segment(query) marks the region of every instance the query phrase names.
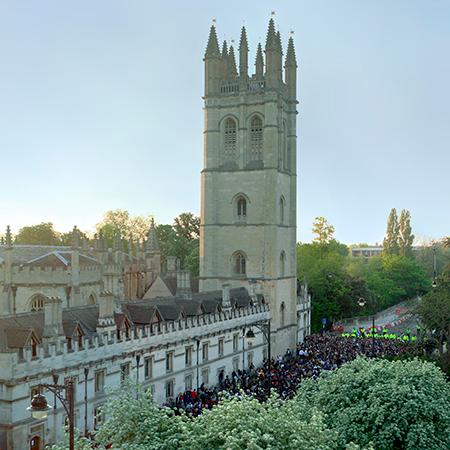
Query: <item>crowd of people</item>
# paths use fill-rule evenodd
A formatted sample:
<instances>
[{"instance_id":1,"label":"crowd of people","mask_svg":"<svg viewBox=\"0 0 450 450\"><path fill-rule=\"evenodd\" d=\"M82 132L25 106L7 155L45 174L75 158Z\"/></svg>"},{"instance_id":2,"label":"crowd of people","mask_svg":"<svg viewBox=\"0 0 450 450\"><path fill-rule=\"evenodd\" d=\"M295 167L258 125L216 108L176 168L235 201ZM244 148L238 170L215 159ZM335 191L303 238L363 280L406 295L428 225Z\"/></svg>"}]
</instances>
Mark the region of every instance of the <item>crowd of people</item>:
<instances>
[{"instance_id":1,"label":"crowd of people","mask_svg":"<svg viewBox=\"0 0 450 450\"><path fill-rule=\"evenodd\" d=\"M316 334L307 337L304 343L298 345L295 352L288 350L285 355L272 358L269 371L268 361L264 361L263 367L257 368L251 365L248 369L233 371L230 376L221 371L217 384L213 387L206 387L203 383L198 390L192 389L181 393L172 401L166 405L173 408L178 412L183 410L195 416L201 414L203 410L210 409L219 402L220 394L234 396L239 396L243 393L254 397L261 401L265 401L271 389L277 391L282 399L292 398L301 380L305 378L317 378L323 370L333 370L361 355L374 357L393 356L415 353L417 348L413 343L400 340L391 340L385 339L373 340L369 338L349 339L345 337L329 334Z\"/></svg>"}]
</instances>

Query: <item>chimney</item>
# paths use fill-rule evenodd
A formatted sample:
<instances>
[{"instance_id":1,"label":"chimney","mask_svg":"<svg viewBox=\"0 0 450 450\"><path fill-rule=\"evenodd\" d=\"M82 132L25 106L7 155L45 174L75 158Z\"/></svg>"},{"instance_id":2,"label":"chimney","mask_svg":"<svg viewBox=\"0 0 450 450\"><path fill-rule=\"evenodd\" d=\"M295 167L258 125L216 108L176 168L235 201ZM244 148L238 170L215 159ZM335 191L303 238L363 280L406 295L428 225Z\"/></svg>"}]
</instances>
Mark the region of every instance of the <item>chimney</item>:
<instances>
[{"instance_id":1,"label":"chimney","mask_svg":"<svg viewBox=\"0 0 450 450\"><path fill-rule=\"evenodd\" d=\"M168 256L167 259L167 275L169 276L173 276L176 274L177 270L177 257L175 256Z\"/></svg>"},{"instance_id":2,"label":"chimney","mask_svg":"<svg viewBox=\"0 0 450 450\"><path fill-rule=\"evenodd\" d=\"M179 297L187 299L191 299L192 297L191 285L190 272L185 270L179 270L177 273L177 285L176 296Z\"/></svg>"},{"instance_id":3,"label":"chimney","mask_svg":"<svg viewBox=\"0 0 450 450\"><path fill-rule=\"evenodd\" d=\"M44 301L44 321L43 338L47 340L54 341L58 340L58 338L64 335L62 320L62 301L60 297L46 297Z\"/></svg>"},{"instance_id":4,"label":"chimney","mask_svg":"<svg viewBox=\"0 0 450 450\"><path fill-rule=\"evenodd\" d=\"M230 295L230 285L228 284L223 284L222 287L222 309L229 308L231 308Z\"/></svg>"},{"instance_id":5,"label":"chimney","mask_svg":"<svg viewBox=\"0 0 450 450\"><path fill-rule=\"evenodd\" d=\"M100 332L110 331L111 327L115 328L114 314L115 304L114 294L110 291L106 290L100 293L99 300L99 311L97 327L97 331Z\"/></svg>"},{"instance_id":6,"label":"chimney","mask_svg":"<svg viewBox=\"0 0 450 450\"><path fill-rule=\"evenodd\" d=\"M79 231L75 225L72 232L72 241L71 264L71 306L78 306L81 304L80 285L80 276L79 253L79 243L80 235Z\"/></svg>"}]
</instances>

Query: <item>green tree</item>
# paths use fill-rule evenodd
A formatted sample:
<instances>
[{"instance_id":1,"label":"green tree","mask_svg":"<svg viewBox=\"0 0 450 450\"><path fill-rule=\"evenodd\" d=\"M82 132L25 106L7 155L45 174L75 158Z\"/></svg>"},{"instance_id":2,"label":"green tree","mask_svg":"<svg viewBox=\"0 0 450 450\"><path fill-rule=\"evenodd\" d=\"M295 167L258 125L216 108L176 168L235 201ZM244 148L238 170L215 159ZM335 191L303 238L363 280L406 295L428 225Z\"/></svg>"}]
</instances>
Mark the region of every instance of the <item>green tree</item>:
<instances>
[{"instance_id":1,"label":"green tree","mask_svg":"<svg viewBox=\"0 0 450 450\"><path fill-rule=\"evenodd\" d=\"M47 222L36 225L26 226L21 228L15 238L15 244L40 245L60 245L61 243L60 237L59 233L55 231L51 222Z\"/></svg>"},{"instance_id":2,"label":"green tree","mask_svg":"<svg viewBox=\"0 0 450 450\"><path fill-rule=\"evenodd\" d=\"M321 217L316 217L314 221L312 230L315 235L314 242L321 244L325 244L330 242L333 238L335 230L333 226L329 224L326 218L319 216Z\"/></svg>"},{"instance_id":3,"label":"green tree","mask_svg":"<svg viewBox=\"0 0 450 450\"><path fill-rule=\"evenodd\" d=\"M399 227L396 208L392 208L388 218L386 235L383 242L383 252L388 255L399 255L398 239L399 241Z\"/></svg>"},{"instance_id":4,"label":"green tree","mask_svg":"<svg viewBox=\"0 0 450 450\"><path fill-rule=\"evenodd\" d=\"M434 275L434 254L436 258L436 267L437 275L441 274L450 261L450 248L445 248L443 240L433 242L429 245L420 247L413 252L414 257L416 261L423 269L429 278L432 279Z\"/></svg>"},{"instance_id":5,"label":"green tree","mask_svg":"<svg viewBox=\"0 0 450 450\"><path fill-rule=\"evenodd\" d=\"M130 236L134 239L144 240L146 238L151 222L152 216L133 216L126 210L119 209L115 210L110 210L105 213L101 222L96 225L97 232L101 232L106 239L109 246L112 246L116 235L120 235L124 239L128 240Z\"/></svg>"},{"instance_id":6,"label":"green tree","mask_svg":"<svg viewBox=\"0 0 450 450\"><path fill-rule=\"evenodd\" d=\"M450 449L450 384L446 381L444 373L434 364L417 360L403 361L371 360L359 358L332 372L324 372L317 381L305 380L301 383L296 400L310 408L316 408L325 414L325 423L339 435L339 448L345 448L346 443L351 441L363 447L372 443L377 450L400 449L411 450Z\"/></svg>"},{"instance_id":7,"label":"green tree","mask_svg":"<svg viewBox=\"0 0 450 450\"><path fill-rule=\"evenodd\" d=\"M200 235L200 218L189 212L183 213L176 217L174 220L173 228L179 237L184 237L187 241L195 240L199 239Z\"/></svg>"},{"instance_id":8,"label":"green tree","mask_svg":"<svg viewBox=\"0 0 450 450\"><path fill-rule=\"evenodd\" d=\"M414 236L412 232L410 221L410 211L403 209L400 214L399 223L398 244L399 250L399 254L403 256L412 257L412 245L414 240Z\"/></svg>"},{"instance_id":9,"label":"green tree","mask_svg":"<svg viewBox=\"0 0 450 450\"><path fill-rule=\"evenodd\" d=\"M442 238L442 243L445 248L450 248L450 236L445 236L447 237Z\"/></svg>"},{"instance_id":10,"label":"green tree","mask_svg":"<svg viewBox=\"0 0 450 450\"><path fill-rule=\"evenodd\" d=\"M127 450L168 449L210 450L229 449L271 449L275 450L304 449L332 450L336 448L337 435L327 430L321 414L315 410L302 409L300 402L282 402L274 395L265 405L246 395L240 400L236 398L222 398L218 406L196 418L190 418L184 414L176 416L169 408L160 408L153 402L149 391L145 392L140 388L129 385L123 389L114 392L111 398L103 408L102 412L106 419L95 436L98 444Z\"/></svg>"},{"instance_id":11,"label":"green tree","mask_svg":"<svg viewBox=\"0 0 450 450\"><path fill-rule=\"evenodd\" d=\"M398 288L404 290L405 294L405 299L412 298L427 292L430 286L430 282L426 275L424 270L419 266L415 260L402 256L390 255L381 257L382 269L387 278L391 279Z\"/></svg>"},{"instance_id":12,"label":"green tree","mask_svg":"<svg viewBox=\"0 0 450 450\"><path fill-rule=\"evenodd\" d=\"M364 280L357 281L345 271L345 266L348 250L346 246L332 239L327 243L314 242L310 244L297 244L297 275L299 280L307 279L309 290L312 296L312 320L313 330L321 329L321 318L325 317L331 320L351 316L354 310L353 301L361 296L361 290L367 293Z\"/></svg>"},{"instance_id":13,"label":"green tree","mask_svg":"<svg viewBox=\"0 0 450 450\"><path fill-rule=\"evenodd\" d=\"M166 260L168 256L176 256L180 261L182 267L190 271L192 276L198 276L199 270L199 239L188 238L187 240L185 230L186 229L178 227L178 233L175 226L163 224L156 226L156 232L158 239L163 260Z\"/></svg>"},{"instance_id":14,"label":"green tree","mask_svg":"<svg viewBox=\"0 0 450 450\"><path fill-rule=\"evenodd\" d=\"M416 311L422 324L429 330L433 330L438 339L440 355L442 356L444 349L444 342L450 343L450 267L448 267L438 279L436 287L431 290L422 298L417 307Z\"/></svg>"}]
</instances>

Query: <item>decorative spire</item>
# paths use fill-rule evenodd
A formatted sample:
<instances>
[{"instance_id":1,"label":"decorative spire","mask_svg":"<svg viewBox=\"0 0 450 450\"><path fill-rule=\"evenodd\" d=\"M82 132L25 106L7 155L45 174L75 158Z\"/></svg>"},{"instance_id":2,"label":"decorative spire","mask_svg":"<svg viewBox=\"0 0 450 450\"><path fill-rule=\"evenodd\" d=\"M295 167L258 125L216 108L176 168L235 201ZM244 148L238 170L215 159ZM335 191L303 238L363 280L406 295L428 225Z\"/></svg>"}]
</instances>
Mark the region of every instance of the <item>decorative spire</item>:
<instances>
[{"instance_id":1,"label":"decorative spire","mask_svg":"<svg viewBox=\"0 0 450 450\"><path fill-rule=\"evenodd\" d=\"M220 57L220 53L218 41L216 32L216 28L213 24L210 29L210 32L206 50L205 55L205 59L210 58L216 58Z\"/></svg>"},{"instance_id":2,"label":"decorative spire","mask_svg":"<svg viewBox=\"0 0 450 450\"><path fill-rule=\"evenodd\" d=\"M277 38L275 30L275 24L273 18L271 18L269 22L266 41L266 45L265 46L266 50L276 50L277 48Z\"/></svg>"},{"instance_id":3,"label":"decorative spire","mask_svg":"<svg viewBox=\"0 0 450 450\"><path fill-rule=\"evenodd\" d=\"M133 256L133 239L131 234L130 234L128 243L128 247L129 255L132 256Z\"/></svg>"},{"instance_id":4,"label":"decorative spire","mask_svg":"<svg viewBox=\"0 0 450 450\"><path fill-rule=\"evenodd\" d=\"M225 77L228 75L228 49L226 40L223 41L221 56L222 66L222 76Z\"/></svg>"},{"instance_id":5,"label":"decorative spire","mask_svg":"<svg viewBox=\"0 0 450 450\"><path fill-rule=\"evenodd\" d=\"M293 37L291 36L290 35L288 42L287 52L286 54L285 67L297 67L297 64L295 52Z\"/></svg>"},{"instance_id":6,"label":"decorative spire","mask_svg":"<svg viewBox=\"0 0 450 450\"><path fill-rule=\"evenodd\" d=\"M249 52L247 37L245 28L243 25L241 32L239 47L239 74L242 79L246 82L248 75L248 50Z\"/></svg>"},{"instance_id":7,"label":"decorative spire","mask_svg":"<svg viewBox=\"0 0 450 450\"><path fill-rule=\"evenodd\" d=\"M78 249L80 245L80 233L76 225L74 225L72 232L72 248L74 249Z\"/></svg>"},{"instance_id":8,"label":"decorative spire","mask_svg":"<svg viewBox=\"0 0 450 450\"><path fill-rule=\"evenodd\" d=\"M146 251L151 252L158 252L159 250L159 245L156 233L154 219L152 218L150 227L147 235L146 250Z\"/></svg>"},{"instance_id":9,"label":"decorative spire","mask_svg":"<svg viewBox=\"0 0 450 450\"><path fill-rule=\"evenodd\" d=\"M228 48L226 40L224 40L222 46L222 50L221 54L222 58L224 58L228 56Z\"/></svg>"},{"instance_id":10,"label":"decorative spire","mask_svg":"<svg viewBox=\"0 0 450 450\"><path fill-rule=\"evenodd\" d=\"M101 251L106 251L108 246L104 235L102 230L100 230L98 236L98 249Z\"/></svg>"},{"instance_id":11,"label":"decorative spire","mask_svg":"<svg viewBox=\"0 0 450 450\"><path fill-rule=\"evenodd\" d=\"M8 224L6 230L5 243L8 248L12 247L12 236L11 232L10 227Z\"/></svg>"},{"instance_id":12,"label":"decorative spire","mask_svg":"<svg viewBox=\"0 0 450 450\"><path fill-rule=\"evenodd\" d=\"M117 251L121 250L121 241L122 241L120 233L116 232L114 235L113 242L113 246L114 250L118 250Z\"/></svg>"},{"instance_id":13,"label":"decorative spire","mask_svg":"<svg viewBox=\"0 0 450 450\"><path fill-rule=\"evenodd\" d=\"M260 43L259 42L257 50L255 63L256 71L256 77L259 81L263 78L264 68L264 62L263 58L262 47Z\"/></svg>"},{"instance_id":14,"label":"decorative spire","mask_svg":"<svg viewBox=\"0 0 450 450\"><path fill-rule=\"evenodd\" d=\"M237 73L235 57L234 50L233 46L231 45L229 49L228 59L227 70L227 76L231 78L233 78L237 77Z\"/></svg>"},{"instance_id":15,"label":"decorative spire","mask_svg":"<svg viewBox=\"0 0 450 450\"><path fill-rule=\"evenodd\" d=\"M248 46L248 42L246 32L244 25L241 30L240 41L239 46L239 50L242 51L247 51L247 53L249 49Z\"/></svg>"}]
</instances>

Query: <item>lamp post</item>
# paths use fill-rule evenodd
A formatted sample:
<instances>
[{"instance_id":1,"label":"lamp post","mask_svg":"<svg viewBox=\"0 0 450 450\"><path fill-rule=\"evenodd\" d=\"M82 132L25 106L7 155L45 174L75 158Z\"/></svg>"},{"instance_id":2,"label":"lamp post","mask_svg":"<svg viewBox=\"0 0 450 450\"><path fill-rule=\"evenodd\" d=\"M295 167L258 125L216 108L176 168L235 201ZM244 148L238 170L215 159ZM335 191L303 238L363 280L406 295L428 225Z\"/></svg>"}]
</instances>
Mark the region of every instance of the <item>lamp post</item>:
<instances>
[{"instance_id":1,"label":"lamp post","mask_svg":"<svg viewBox=\"0 0 450 450\"><path fill-rule=\"evenodd\" d=\"M432 287L435 288L437 287L437 278L436 259L436 245L433 245L432 249L433 251L433 276Z\"/></svg>"},{"instance_id":2,"label":"lamp post","mask_svg":"<svg viewBox=\"0 0 450 450\"><path fill-rule=\"evenodd\" d=\"M253 323L245 334L245 329L244 327L245 338L248 344L253 344L255 340L255 335L252 329L253 326L261 331L266 340L267 344L268 354L268 381L269 379L268 388L268 396L270 396L272 382L271 384L271 324L271 320L267 319L266 321L262 321Z\"/></svg>"},{"instance_id":3,"label":"lamp post","mask_svg":"<svg viewBox=\"0 0 450 450\"><path fill-rule=\"evenodd\" d=\"M199 386L199 354L200 340L198 339L196 339L196 379L196 383L197 388L196 390L198 394Z\"/></svg>"},{"instance_id":4,"label":"lamp post","mask_svg":"<svg viewBox=\"0 0 450 450\"><path fill-rule=\"evenodd\" d=\"M87 384L88 380L89 368L85 366L84 371L84 433L86 438L88 435L87 414L87 409L88 405L87 403L88 395L88 391Z\"/></svg>"},{"instance_id":5,"label":"lamp post","mask_svg":"<svg viewBox=\"0 0 450 450\"><path fill-rule=\"evenodd\" d=\"M373 313L372 318L372 357L376 356L375 355L375 316ZM360 307L364 307L366 304L366 300L362 297L360 297L357 302Z\"/></svg>"},{"instance_id":6,"label":"lamp post","mask_svg":"<svg viewBox=\"0 0 450 450\"><path fill-rule=\"evenodd\" d=\"M60 401L67 415L69 423L69 450L74 450L74 389L74 379L71 377L65 380L64 386L57 384L58 380L58 374L53 374L53 384L40 384L38 388L43 388L48 390L54 394ZM27 408L32 414L33 418L41 420L46 419L48 415L48 411L52 409L48 404L46 397L42 394L38 393L31 399L31 405ZM65 397L62 395L65 390Z\"/></svg>"}]
</instances>

